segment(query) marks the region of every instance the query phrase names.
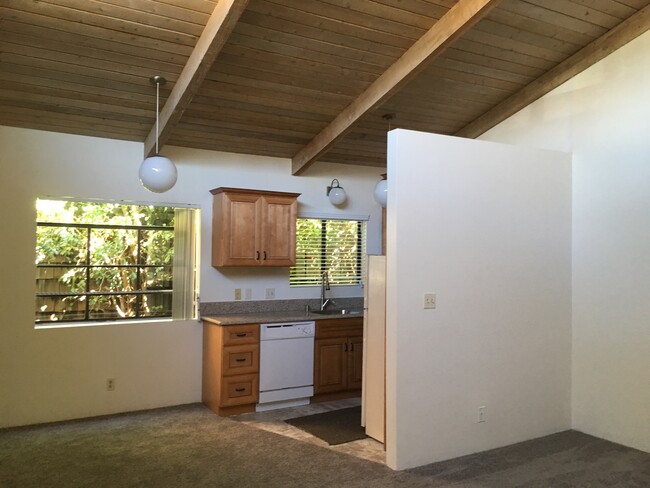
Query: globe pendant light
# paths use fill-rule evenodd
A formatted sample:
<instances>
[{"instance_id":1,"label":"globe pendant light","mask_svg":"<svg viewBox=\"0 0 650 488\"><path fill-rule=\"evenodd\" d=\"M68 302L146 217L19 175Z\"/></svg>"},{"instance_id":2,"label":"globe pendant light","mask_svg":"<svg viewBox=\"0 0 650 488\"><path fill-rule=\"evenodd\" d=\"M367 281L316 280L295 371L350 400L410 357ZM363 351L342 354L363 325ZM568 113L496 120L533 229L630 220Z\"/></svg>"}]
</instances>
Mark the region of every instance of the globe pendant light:
<instances>
[{"instance_id":1,"label":"globe pendant light","mask_svg":"<svg viewBox=\"0 0 650 488\"><path fill-rule=\"evenodd\" d=\"M162 193L171 189L175 184L177 180L177 169L172 161L158 153L159 119L159 87L167 82L163 76L155 76L150 79L151 83L156 84L156 153L152 156L146 158L142 163L139 170L139 176L141 184L148 190L155 193Z\"/></svg>"},{"instance_id":2,"label":"globe pendant light","mask_svg":"<svg viewBox=\"0 0 650 488\"><path fill-rule=\"evenodd\" d=\"M375 201L381 205L381 207L386 208L387 204L387 193L388 189L387 184L386 174L382 174L382 179L376 185L374 189L373 194Z\"/></svg>"}]
</instances>

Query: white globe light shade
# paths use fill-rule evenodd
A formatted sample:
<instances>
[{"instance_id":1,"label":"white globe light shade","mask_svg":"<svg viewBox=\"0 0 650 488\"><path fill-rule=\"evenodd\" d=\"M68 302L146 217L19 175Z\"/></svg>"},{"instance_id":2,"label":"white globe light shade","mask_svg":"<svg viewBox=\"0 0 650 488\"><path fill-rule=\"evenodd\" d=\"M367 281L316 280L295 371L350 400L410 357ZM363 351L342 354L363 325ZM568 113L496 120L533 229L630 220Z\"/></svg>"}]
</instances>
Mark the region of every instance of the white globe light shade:
<instances>
[{"instance_id":1,"label":"white globe light shade","mask_svg":"<svg viewBox=\"0 0 650 488\"><path fill-rule=\"evenodd\" d=\"M329 193L329 197L330 201L333 205L342 205L346 200L346 194L343 188L337 187L332 187Z\"/></svg>"},{"instance_id":2,"label":"white globe light shade","mask_svg":"<svg viewBox=\"0 0 650 488\"><path fill-rule=\"evenodd\" d=\"M164 156L155 155L145 159L142 163L139 170L139 177L142 185L148 190L155 193L162 193L171 189L175 184L177 180L177 171L176 167L172 161Z\"/></svg>"},{"instance_id":3,"label":"white globe light shade","mask_svg":"<svg viewBox=\"0 0 650 488\"><path fill-rule=\"evenodd\" d=\"M373 195L376 202L380 204L385 209L387 205L387 180L383 179L377 183L374 189Z\"/></svg>"}]
</instances>

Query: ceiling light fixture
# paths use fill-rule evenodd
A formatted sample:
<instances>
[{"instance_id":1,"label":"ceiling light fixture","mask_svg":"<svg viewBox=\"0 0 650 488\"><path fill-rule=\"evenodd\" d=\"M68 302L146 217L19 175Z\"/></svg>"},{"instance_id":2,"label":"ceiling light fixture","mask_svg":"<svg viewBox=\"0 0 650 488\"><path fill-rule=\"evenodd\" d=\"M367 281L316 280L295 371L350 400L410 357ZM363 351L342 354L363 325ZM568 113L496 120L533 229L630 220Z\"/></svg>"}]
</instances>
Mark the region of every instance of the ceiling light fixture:
<instances>
[{"instance_id":1,"label":"ceiling light fixture","mask_svg":"<svg viewBox=\"0 0 650 488\"><path fill-rule=\"evenodd\" d=\"M387 174L382 174L381 176L382 178L376 185L374 189L373 194L375 201L381 205L381 207L386 208L387 204L387 189L388 191L387 184Z\"/></svg>"},{"instance_id":2,"label":"ceiling light fixture","mask_svg":"<svg viewBox=\"0 0 650 488\"><path fill-rule=\"evenodd\" d=\"M333 179L330 186L327 187L327 191L326 193L331 203L336 206L340 206L345 202L347 198L345 190L341 187L337 179Z\"/></svg>"},{"instance_id":3,"label":"ceiling light fixture","mask_svg":"<svg viewBox=\"0 0 650 488\"><path fill-rule=\"evenodd\" d=\"M159 120L159 94L160 86L166 84L166 79L161 76L153 76L149 81L156 85L156 153L152 156L146 158L142 163L139 170L139 176L141 184L148 190L155 193L162 193L171 189L175 184L177 180L177 170L175 164L169 159L159 154L158 155Z\"/></svg>"},{"instance_id":4,"label":"ceiling light fixture","mask_svg":"<svg viewBox=\"0 0 650 488\"><path fill-rule=\"evenodd\" d=\"M388 187L387 184L387 174L385 173L381 175L382 179L377 183L374 189L373 194L375 201L381 205L381 207L386 208L387 204ZM387 113L381 117L388 122L388 133L391 129L391 121L395 118L395 114Z\"/></svg>"}]
</instances>

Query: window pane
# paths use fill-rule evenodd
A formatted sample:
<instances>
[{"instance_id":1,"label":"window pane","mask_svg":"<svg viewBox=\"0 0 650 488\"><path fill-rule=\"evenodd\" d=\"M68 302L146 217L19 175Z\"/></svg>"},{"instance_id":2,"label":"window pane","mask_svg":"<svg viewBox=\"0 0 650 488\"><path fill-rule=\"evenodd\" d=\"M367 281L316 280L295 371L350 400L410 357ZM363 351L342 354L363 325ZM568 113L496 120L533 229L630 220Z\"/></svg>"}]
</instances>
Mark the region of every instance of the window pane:
<instances>
[{"instance_id":1,"label":"window pane","mask_svg":"<svg viewBox=\"0 0 650 488\"><path fill-rule=\"evenodd\" d=\"M137 230L123 229L91 229L90 247L91 265L114 265L137 264L138 242Z\"/></svg>"},{"instance_id":2,"label":"window pane","mask_svg":"<svg viewBox=\"0 0 650 488\"><path fill-rule=\"evenodd\" d=\"M145 317L162 317L171 315L172 307L172 293L152 293L150 294L145 294L141 296L141 301L140 316Z\"/></svg>"},{"instance_id":3,"label":"window pane","mask_svg":"<svg viewBox=\"0 0 650 488\"><path fill-rule=\"evenodd\" d=\"M323 263L322 244L322 221L319 219L297 219L296 260L296 264L290 270L290 283L296 286L318 284Z\"/></svg>"},{"instance_id":4,"label":"window pane","mask_svg":"<svg viewBox=\"0 0 650 488\"><path fill-rule=\"evenodd\" d=\"M326 254L328 257L327 267L329 271L330 284L353 284L358 283L359 272L358 265L358 253L359 249L357 235L358 237L358 222L354 221L330 221L327 226L326 243Z\"/></svg>"},{"instance_id":5,"label":"window pane","mask_svg":"<svg viewBox=\"0 0 650 488\"><path fill-rule=\"evenodd\" d=\"M173 271L171 267L157 267L153 268L141 268L141 288L144 290L172 290L173 286Z\"/></svg>"},{"instance_id":6,"label":"window pane","mask_svg":"<svg viewBox=\"0 0 650 488\"><path fill-rule=\"evenodd\" d=\"M90 273L90 282L88 291L93 292L102 292L137 291L137 267L114 267L102 268L91 268Z\"/></svg>"},{"instance_id":7,"label":"window pane","mask_svg":"<svg viewBox=\"0 0 650 488\"><path fill-rule=\"evenodd\" d=\"M86 267L39 267L36 272L37 288L37 293L74 293L86 291Z\"/></svg>"},{"instance_id":8,"label":"window pane","mask_svg":"<svg viewBox=\"0 0 650 488\"><path fill-rule=\"evenodd\" d=\"M173 264L174 246L174 230L147 230L141 232L141 245L140 262L137 264L154 265L169 265Z\"/></svg>"},{"instance_id":9,"label":"window pane","mask_svg":"<svg viewBox=\"0 0 650 488\"><path fill-rule=\"evenodd\" d=\"M36 264L86 264L87 238L87 230L71 227L56 227L38 226L37 231Z\"/></svg>"},{"instance_id":10,"label":"window pane","mask_svg":"<svg viewBox=\"0 0 650 488\"><path fill-rule=\"evenodd\" d=\"M90 306L89 319L94 320L105 319L105 320L126 318L129 317L136 317L137 303L138 296L134 294L125 294L122 295L93 296L89 297L89 308Z\"/></svg>"},{"instance_id":11,"label":"window pane","mask_svg":"<svg viewBox=\"0 0 650 488\"><path fill-rule=\"evenodd\" d=\"M50 297L36 296L36 322L76 321L85 319L85 296L57 297Z\"/></svg>"}]
</instances>

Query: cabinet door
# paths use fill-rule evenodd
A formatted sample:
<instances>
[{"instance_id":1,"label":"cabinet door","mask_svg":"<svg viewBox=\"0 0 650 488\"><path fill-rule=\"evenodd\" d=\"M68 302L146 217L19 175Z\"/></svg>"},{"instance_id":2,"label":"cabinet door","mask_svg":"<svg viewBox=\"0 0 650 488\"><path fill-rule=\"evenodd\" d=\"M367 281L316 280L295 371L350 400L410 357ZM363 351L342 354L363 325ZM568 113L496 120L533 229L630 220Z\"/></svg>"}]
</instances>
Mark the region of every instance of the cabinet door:
<instances>
[{"instance_id":1,"label":"cabinet door","mask_svg":"<svg viewBox=\"0 0 650 488\"><path fill-rule=\"evenodd\" d=\"M363 341L362 337L354 337L349 339L348 356L348 383L347 385L348 389L360 389L362 385L363 345Z\"/></svg>"},{"instance_id":2,"label":"cabinet door","mask_svg":"<svg viewBox=\"0 0 650 488\"><path fill-rule=\"evenodd\" d=\"M264 196L260 206L261 214L260 218L261 226L261 265L266 266L290 266L295 264L297 202L294 197L274 196Z\"/></svg>"},{"instance_id":3,"label":"cabinet door","mask_svg":"<svg viewBox=\"0 0 650 488\"><path fill-rule=\"evenodd\" d=\"M261 199L260 195L250 195L237 193L231 194L223 193L215 199L213 226L213 266L252 265L259 265L260 251L260 238L258 229L260 221L260 215L258 206Z\"/></svg>"},{"instance_id":4,"label":"cabinet door","mask_svg":"<svg viewBox=\"0 0 650 488\"><path fill-rule=\"evenodd\" d=\"M338 392L347 389L347 344L348 342L346 338L333 338L331 339L315 339L315 345L314 368L314 394Z\"/></svg>"}]
</instances>

